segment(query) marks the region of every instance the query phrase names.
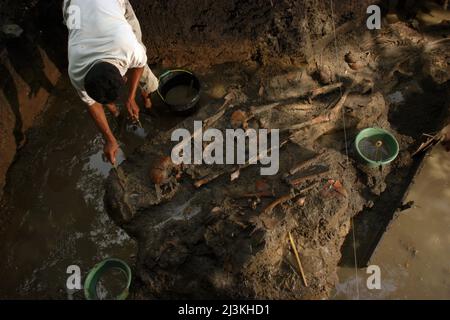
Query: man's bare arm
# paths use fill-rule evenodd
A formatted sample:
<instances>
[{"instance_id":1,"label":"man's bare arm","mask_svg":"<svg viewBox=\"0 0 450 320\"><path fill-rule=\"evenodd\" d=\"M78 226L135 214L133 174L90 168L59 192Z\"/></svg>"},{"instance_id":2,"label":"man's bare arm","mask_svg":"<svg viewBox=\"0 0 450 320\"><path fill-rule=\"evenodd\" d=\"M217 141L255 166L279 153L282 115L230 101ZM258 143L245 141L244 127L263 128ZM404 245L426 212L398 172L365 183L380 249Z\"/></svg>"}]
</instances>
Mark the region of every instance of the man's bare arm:
<instances>
[{"instance_id":1,"label":"man's bare arm","mask_svg":"<svg viewBox=\"0 0 450 320\"><path fill-rule=\"evenodd\" d=\"M139 108L136 103L135 99L140 80L142 76L144 68L133 68L128 70L127 76L128 86L129 84L128 97L126 103L127 109L132 119L137 120L139 119Z\"/></svg>"},{"instance_id":2,"label":"man's bare arm","mask_svg":"<svg viewBox=\"0 0 450 320\"><path fill-rule=\"evenodd\" d=\"M96 125L102 134L105 140L104 152L107 158L111 162L114 166L116 162L116 155L119 148L117 141L112 132L109 125L102 105L97 102L89 107L89 112Z\"/></svg>"}]
</instances>

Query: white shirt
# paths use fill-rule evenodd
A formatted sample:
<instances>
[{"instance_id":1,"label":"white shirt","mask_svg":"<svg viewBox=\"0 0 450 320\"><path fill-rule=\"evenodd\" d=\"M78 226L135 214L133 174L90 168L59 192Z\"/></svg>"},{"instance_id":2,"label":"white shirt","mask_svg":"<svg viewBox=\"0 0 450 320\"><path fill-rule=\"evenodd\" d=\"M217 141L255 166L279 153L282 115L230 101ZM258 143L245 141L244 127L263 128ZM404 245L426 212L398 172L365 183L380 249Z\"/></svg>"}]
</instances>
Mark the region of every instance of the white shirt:
<instances>
[{"instance_id":1,"label":"white shirt","mask_svg":"<svg viewBox=\"0 0 450 320\"><path fill-rule=\"evenodd\" d=\"M140 68L145 66L147 62L146 49L137 38L125 17L125 5L124 0L71 0L70 5L65 13L66 23L69 30L68 51L69 68L68 73L72 83L83 101L90 106L96 102L89 97L84 88L84 78L94 63L101 61L108 62L116 66L123 77L129 68Z\"/></svg>"}]
</instances>

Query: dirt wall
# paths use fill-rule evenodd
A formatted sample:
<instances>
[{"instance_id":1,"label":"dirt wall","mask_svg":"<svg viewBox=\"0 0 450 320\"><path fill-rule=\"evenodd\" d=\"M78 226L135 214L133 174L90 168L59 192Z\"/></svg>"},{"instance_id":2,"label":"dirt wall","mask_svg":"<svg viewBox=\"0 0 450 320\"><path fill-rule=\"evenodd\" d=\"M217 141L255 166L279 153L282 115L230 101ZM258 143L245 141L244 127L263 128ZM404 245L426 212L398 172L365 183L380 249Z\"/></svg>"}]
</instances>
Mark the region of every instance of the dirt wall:
<instances>
[{"instance_id":1,"label":"dirt wall","mask_svg":"<svg viewBox=\"0 0 450 320\"><path fill-rule=\"evenodd\" d=\"M176 67L199 68L229 62L255 62L259 64L287 67L304 63L318 48L314 46L315 42L332 33L331 11L335 12L337 26L357 15L361 17L370 1L336 1L332 9L331 3L313 0L297 1L288 0L224 1L202 0L191 1L173 0L142 1L130 0L141 23L145 43L148 49L149 64L160 64L166 67ZM20 38L12 39L0 34L1 63L1 88L0 99L2 106L0 116L1 144L0 171L0 190L3 189L6 172L14 158L16 151L25 141L25 133L42 110L52 88L60 74L59 69L65 74L66 64L66 33L61 14L61 0L45 1L27 0L15 1L9 0L1 3L0 17L1 25L18 24L24 31Z\"/></svg>"},{"instance_id":2,"label":"dirt wall","mask_svg":"<svg viewBox=\"0 0 450 320\"><path fill-rule=\"evenodd\" d=\"M1 153L0 160L0 197L1 197L7 171L15 156L16 150L26 143L26 131L33 126L36 118L44 108L52 87L57 81L60 75L58 70L41 48L37 48L37 54L42 64L42 69L30 69L20 70L15 68L14 61L4 50L0 63L0 67L2 76L0 90L0 137L1 135L0 146ZM22 71L26 73L37 72L35 75L41 78L35 82L30 82L30 74L21 75Z\"/></svg>"},{"instance_id":3,"label":"dirt wall","mask_svg":"<svg viewBox=\"0 0 450 320\"><path fill-rule=\"evenodd\" d=\"M58 80L61 74L60 70L65 70L66 61L66 46L65 31L61 21L60 1L37 1L24 0L20 1L3 1L0 8L0 70L0 199L2 196L7 172L10 165L13 161L17 150L26 143L26 133L34 124L38 116L45 108L46 103L52 89ZM3 27L9 25L17 25L20 32L16 34L10 34L3 31Z\"/></svg>"},{"instance_id":4,"label":"dirt wall","mask_svg":"<svg viewBox=\"0 0 450 320\"><path fill-rule=\"evenodd\" d=\"M182 66L205 65L251 60L264 64L290 65L303 63L312 54L314 41L332 33L333 28L331 14L333 9L337 26L354 17L364 15L367 7L372 1L326 1L306 0L302 1L284 0L223 1L205 0L187 1L177 0L167 1L163 0L147 1L130 0L142 25L144 40L148 48L149 63L161 63L166 66Z\"/></svg>"}]
</instances>

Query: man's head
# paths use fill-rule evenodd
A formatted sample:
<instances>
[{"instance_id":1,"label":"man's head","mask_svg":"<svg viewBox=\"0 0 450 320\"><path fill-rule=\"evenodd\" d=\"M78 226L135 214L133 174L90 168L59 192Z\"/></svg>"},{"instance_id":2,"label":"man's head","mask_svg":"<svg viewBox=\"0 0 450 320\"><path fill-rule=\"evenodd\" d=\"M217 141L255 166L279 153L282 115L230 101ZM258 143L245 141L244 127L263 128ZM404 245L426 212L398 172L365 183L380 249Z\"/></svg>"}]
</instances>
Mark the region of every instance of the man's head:
<instances>
[{"instance_id":1,"label":"man's head","mask_svg":"<svg viewBox=\"0 0 450 320\"><path fill-rule=\"evenodd\" d=\"M90 97L100 104L106 104L115 102L118 99L120 91L125 82L118 69L112 64L105 62L99 62L94 65L87 74L84 81L85 90Z\"/></svg>"}]
</instances>

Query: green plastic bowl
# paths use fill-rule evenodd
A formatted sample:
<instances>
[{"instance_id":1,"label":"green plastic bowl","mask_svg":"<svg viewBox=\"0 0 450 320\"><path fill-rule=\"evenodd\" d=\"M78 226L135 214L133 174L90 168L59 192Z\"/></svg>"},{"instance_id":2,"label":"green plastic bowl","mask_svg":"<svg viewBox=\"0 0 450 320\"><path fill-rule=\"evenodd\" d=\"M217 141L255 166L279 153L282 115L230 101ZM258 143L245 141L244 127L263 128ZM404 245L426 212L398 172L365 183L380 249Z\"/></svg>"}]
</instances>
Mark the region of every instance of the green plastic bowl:
<instances>
[{"instance_id":1,"label":"green plastic bowl","mask_svg":"<svg viewBox=\"0 0 450 320\"><path fill-rule=\"evenodd\" d=\"M372 167L380 166L389 164L395 159L396 159L399 153L399 144L393 135L384 129L378 128L368 128L361 131L357 136L355 142L355 146L358 154L362 161Z\"/></svg>"},{"instance_id":2,"label":"green plastic bowl","mask_svg":"<svg viewBox=\"0 0 450 320\"><path fill-rule=\"evenodd\" d=\"M92 268L89 272L84 284L84 292L86 300L99 300L97 292L97 286L99 281L104 274L109 270L113 269L117 269L121 271L125 275L126 279L126 284L125 288L114 300L125 300L128 296L129 292L129 288L131 284L132 275L130 267L123 261L119 259L112 258L108 258L99 263Z\"/></svg>"}]
</instances>

